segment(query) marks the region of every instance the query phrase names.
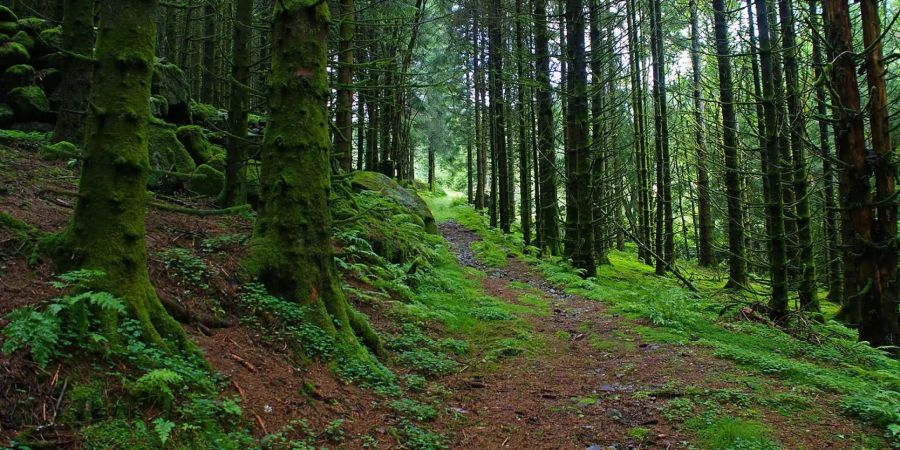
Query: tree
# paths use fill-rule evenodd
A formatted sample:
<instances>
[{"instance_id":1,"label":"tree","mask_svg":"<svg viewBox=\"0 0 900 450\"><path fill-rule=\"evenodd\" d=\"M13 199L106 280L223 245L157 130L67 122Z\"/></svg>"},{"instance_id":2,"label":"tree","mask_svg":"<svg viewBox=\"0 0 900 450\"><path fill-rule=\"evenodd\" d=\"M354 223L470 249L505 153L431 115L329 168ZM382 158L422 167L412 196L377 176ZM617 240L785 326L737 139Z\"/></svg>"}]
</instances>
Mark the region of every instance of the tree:
<instances>
[{"instance_id":1,"label":"tree","mask_svg":"<svg viewBox=\"0 0 900 450\"><path fill-rule=\"evenodd\" d=\"M269 293L309 307L308 320L337 339L345 356L366 359L370 358L358 342L357 334L373 349L379 349L376 335L370 330L363 316L352 309L346 301L334 262L331 234L332 220L328 200L331 187L330 150L328 131L329 115L326 102L329 94L327 63L328 9L326 3L307 0L280 0L275 4L272 26L272 61L269 96L269 120L263 139L261 185L263 204L255 226L245 267L265 285ZM302 116L305 126L297 127L297 120Z\"/></svg>"},{"instance_id":2,"label":"tree","mask_svg":"<svg viewBox=\"0 0 900 450\"><path fill-rule=\"evenodd\" d=\"M767 230L769 245L769 267L772 289L769 305L772 316L777 319L783 318L787 312L786 244L784 221L784 205L781 190L781 157L780 142L781 128L778 123L777 103L783 99L776 92L775 71L769 27L769 13L767 0L756 0L757 26L759 37L759 51L763 92L763 109L765 121L765 147L762 153L762 159L767 171L765 175L769 196L765 199L768 223Z\"/></svg>"},{"instance_id":3,"label":"tree","mask_svg":"<svg viewBox=\"0 0 900 450\"><path fill-rule=\"evenodd\" d=\"M662 27L661 5L660 0L650 0L651 6L651 50L653 62L653 95L655 106L654 114L655 134L657 189L656 250L657 255L656 270L657 275L663 275L668 267L674 263L674 233L672 209L671 176L669 148L669 134L668 129L665 56Z\"/></svg>"},{"instance_id":4,"label":"tree","mask_svg":"<svg viewBox=\"0 0 900 450\"><path fill-rule=\"evenodd\" d=\"M250 44L253 0L235 0L232 54L232 64L230 85L228 124L229 134L226 141L227 152L226 156L225 179L221 199L224 206L232 206L246 203L246 155L244 149L247 143L249 96L250 69L252 62L252 54Z\"/></svg>"},{"instance_id":5,"label":"tree","mask_svg":"<svg viewBox=\"0 0 900 450\"><path fill-rule=\"evenodd\" d=\"M82 124L86 114L87 101L90 93L93 68L92 59L95 40L94 23L94 0L65 0L63 4L63 44L67 53L63 62L60 92L64 93L59 110L52 138L53 142L68 141L81 145L84 136Z\"/></svg>"},{"instance_id":6,"label":"tree","mask_svg":"<svg viewBox=\"0 0 900 450\"><path fill-rule=\"evenodd\" d=\"M630 71L631 78L633 119L636 175L636 186L635 190L637 194L636 208L638 217L636 226L639 243L638 258L648 264L652 259L647 250L650 245L650 221L651 209L650 205L649 174L647 159L646 137L643 80L641 66L637 25L635 15L634 0L626 0L626 14L628 26L628 36Z\"/></svg>"},{"instance_id":7,"label":"tree","mask_svg":"<svg viewBox=\"0 0 900 450\"><path fill-rule=\"evenodd\" d=\"M571 222L572 227L566 234L567 247L571 249L570 256L575 266L584 271L584 275L589 277L596 275L596 269L593 252L593 235L592 190L587 89L587 75L584 34L585 30L585 23L582 0L566 0L566 31L567 41L566 54L571 66L568 74L567 93L570 99L566 115L570 138L566 152L567 165L570 169L567 173L567 189L572 203L566 203L567 222Z\"/></svg>"},{"instance_id":8,"label":"tree","mask_svg":"<svg viewBox=\"0 0 900 450\"><path fill-rule=\"evenodd\" d=\"M77 202L73 217L67 229L57 237L61 265L66 269L71 266L101 271L106 275L95 288L115 295L125 303L129 315L139 321L144 340L171 351L193 349L192 345L181 327L162 306L149 277L145 236L145 219L148 197L146 186L149 169L147 126L150 116L150 92L156 40L154 19L158 2L151 0L121 0L101 3L99 35L94 56L96 61L90 99L91 108L86 121L84 158ZM119 319L113 311L102 311L105 331L112 340L118 339L116 328Z\"/></svg>"},{"instance_id":9,"label":"tree","mask_svg":"<svg viewBox=\"0 0 900 450\"><path fill-rule=\"evenodd\" d=\"M212 0L205 0L203 11L203 31L201 80L200 100L205 103L210 104L214 103L216 70L215 65L216 20L218 19L216 6Z\"/></svg>"},{"instance_id":10,"label":"tree","mask_svg":"<svg viewBox=\"0 0 900 450\"><path fill-rule=\"evenodd\" d=\"M492 146L494 158L492 162L494 170L498 179L492 188L498 191L497 205L491 208L497 208L499 215L499 226L504 233L509 233L511 222L509 178L510 177L507 151L506 132L506 103L504 98L503 81L503 54L505 50L501 28L501 21L503 14L500 0L492 0L490 12L488 18L488 39L490 68L489 75L489 85Z\"/></svg>"},{"instance_id":11,"label":"tree","mask_svg":"<svg viewBox=\"0 0 900 450\"><path fill-rule=\"evenodd\" d=\"M337 98L334 140L334 152L343 171L348 171L352 170L352 140L353 126L352 119L353 97L353 68L354 50L353 46L355 13L353 0L341 0L340 4L339 45L338 51Z\"/></svg>"},{"instance_id":12,"label":"tree","mask_svg":"<svg viewBox=\"0 0 900 450\"><path fill-rule=\"evenodd\" d=\"M725 179L728 215L729 261L729 280L726 286L730 288L741 288L747 286L747 271L744 241L743 212L743 194L741 189L739 160L737 146L737 123L733 90L731 60L731 50L728 38L728 23L726 17L725 0L713 0L714 16L714 28L718 66L719 87L723 124L723 142L725 165ZM699 81L695 77L695 85Z\"/></svg>"},{"instance_id":13,"label":"tree","mask_svg":"<svg viewBox=\"0 0 900 450\"><path fill-rule=\"evenodd\" d=\"M516 46L516 69L518 81L517 91L518 95L517 114L518 121L519 157L521 210L520 221L525 246L531 245L532 226L531 187L530 156L528 130L526 123L527 108L526 97L525 66L524 61L527 50L525 46L524 35L524 23L526 19L522 12L520 2L516 2L515 42Z\"/></svg>"},{"instance_id":14,"label":"tree","mask_svg":"<svg viewBox=\"0 0 900 450\"><path fill-rule=\"evenodd\" d=\"M703 105L701 98L702 77L700 59L700 41L696 0L690 0L691 32L691 53L693 84L692 94L694 106L695 136L697 155L697 188L698 192L699 264L707 267L713 265L715 260L713 252L713 230L710 194L710 184L707 166L707 153ZM734 105L726 103L724 89L731 96L731 77L730 60L726 58L727 83L722 77L722 60L719 61L720 89L724 110L727 106L731 111L731 118L726 118L723 110L723 120L731 121L730 125L736 127L736 120L734 116ZM735 233L737 238L743 239L742 208L740 204L736 205L729 204L729 242L731 247L731 235ZM737 192L728 192L729 201L734 193L740 197L739 182L737 175L736 149L732 148L734 171L728 165L728 144L727 139L724 143L726 150L726 190L732 181L738 188ZM723 58L722 48L719 47L720 38L716 33L717 57ZM740 230L732 229L733 217L739 217ZM731 129L732 147L736 145L735 129ZM725 31L725 48L729 51L723 55L730 55ZM725 133L728 133L729 122L725 122ZM728 179L729 175L734 175L734 180ZM741 258L743 258L743 248L741 248ZM715 0L712 7L717 8ZM732 211L734 206L740 209ZM739 215L732 217L732 212Z\"/></svg>"},{"instance_id":15,"label":"tree","mask_svg":"<svg viewBox=\"0 0 900 450\"><path fill-rule=\"evenodd\" d=\"M540 193L537 212L540 217L543 252L552 255L559 255L561 251L559 229L556 166L555 135L550 79L549 38L547 28L546 0L534 0L534 31L537 90L536 88L537 110L538 157Z\"/></svg>"}]
</instances>

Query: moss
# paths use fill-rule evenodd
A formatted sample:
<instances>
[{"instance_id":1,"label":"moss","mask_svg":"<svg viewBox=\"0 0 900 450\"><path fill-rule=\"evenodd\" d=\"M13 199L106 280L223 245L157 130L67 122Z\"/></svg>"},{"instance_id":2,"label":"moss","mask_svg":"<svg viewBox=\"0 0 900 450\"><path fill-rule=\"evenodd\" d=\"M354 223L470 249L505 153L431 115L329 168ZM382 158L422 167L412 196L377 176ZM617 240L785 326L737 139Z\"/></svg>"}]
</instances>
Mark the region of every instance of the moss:
<instances>
[{"instance_id":1,"label":"moss","mask_svg":"<svg viewBox=\"0 0 900 450\"><path fill-rule=\"evenodd\" d=\"M23 30L18 32L12 36L11 41L19 44L26 48L29 52L33 51L35 47L35 40L28 33Z\"/></svg>"},{"instance_id":2,"label":"moss","mask_svg":"<svg viewBox=\"0 0 900 450\"><path fill-rule=\"evenodd\" d=\"M220 171L206 164L200 164L190 178L188 184L188 189L193 192L210 197L215 197L220 193L224 184L224 174Z\"/></svg>"},{"instance_id":3,"label":"moss","mask_svg":"<svg viewBox=\"0 0 900 450\"><path fill-rule=\"evenodd\" d=\"M32 66L25 64L20 64L9 67L4 73L3 80L9 88L19 87L33 84L36 76L36 71Z\"/></svg>"},{"instance_id":4,"label":"moss","mask_svg":"<svg viewBox=\"0 0 900 450\"><path fill-rule=\"evenodd\" d=\"M15 22L7 21L0 21L0 33L10 36L16 34L19 28Z\"/></svg>"},{"instance_id":5,"label":"moss","mask_svg":"<svg viewBox=\"0 0 900 450\"><path fill-rule=\"evenodd\" d=\"M187 78L184 72L177 66L173 64L156 64L153 68L152 94L161 96L168 103L166 118L168 122L179 124L187 124L191 122L190 99L190 86Z\"/></svg>"},{"instance_id":6,"label":"moss","mask_svg":"<svg viewBox=\"0 0 900 450\"><path fill-rule=\"evenodd\" d=\"M223 112L211 105L197 102L191 102L190 107L193 121L204 126L205 128L214 129L224 129L226 126L225 119L225 115Z\"/></svg>"},{"instance_id":7,"label":"moss","mask_svg":"<svg viewBox=\"0 0 900 450\"><path fill-rule=\"evenodd\" d=\"M17 15L9 8L4 6L0 6L0 22L14 22L18 21Z\"/></svg>"},{"instance_id":8,"label":"moss","mask_svg":"<svg viewBox=\"0 0 900 450\"><path fill-rule=\"evenodd\" d=\"M0 126L5 126L11 123L13 119L14 115L12 108L8 105L4 103L0 103Z\"/></svg>"},{"instance_id":9,"label":"moss","mask_svg":"<svg viewBox=\"0 0 900 450\"><path fill-rule=\"evenodd\" d=\"M16 42L7 42L0 45L0 70L5 70L5 69L18 64L26 64L30 59L30 54L24 46ZM0 30L0 34L4 31Z\"/></svg>"},{"instance_id":10,"label":"moss","mask_svg":"<svg viewBox=\"0 0 900 450\"><path fill-rule=\"evenodd\" d=\"M153 117L162 119L167 115L168 111L168 104L165 98L159 95L155 95L150 98L151 106L151 113Z\"/></svg>"},{"instance_id":11,"label":"moss","mask_svg":"<svg viewBox=\"0 0 900 450\"><path fill-rule=\"evenodd\" d=\"M63 40L63 30L61 26L51 27L40 32L38 41L40 42L42 46L48 49L58 48L62 46Z\"/></svg>"},{"instance_id":12,"label":"moss","mask_svg":"<svg viewBox=\"0 0 900 450\"><path fill-rule=\"evenodd\" d=\"M376 172L356 171L351 176L351 183L356 190L367 190L377 192L382 195L390 197L407 208L421 218L424 227L427 232L431 234L438 234L436 223L433 215L425 202L412 190L402 187L394 180L382 174Z\"/></svg>"},{"instance_id":13,"label":"moss","mask_svg":"<svg viewBox=\"0 0 900 450\"><path fill-rule=\"evenodd\" d=\"M78 156L81 153L76 145L67 141L61 141L54 144L41 146L40 156L45 160L64 160Z\"/></svg>"},{"instance_id":14,"label":"moss","mask_svg":"<svg viewBox=\"0 0 900 450\"><path fill-rule=\"evenodd\" d=\"M147 133L149 149L150 167L158 171L166 171L187 174L193 173L196 168L196 164L176 135L176 128L172 125L156 120L150 120ZM150 177L148 186L172 189L177 182L166 176L157 174Z\"/></svg>"},{"instance_id":15,"label":"moss","mask_svg":"<svg viewBox=\"0 0 900 450\"><path fill-rule=\"evenodd\" d=\"M187 125L178 128L176 133L179 140L184 146L195 162L197 164L207 164L222 172L224 169L225 149L210 143L203 129L196 125Z\"/></svg>"},{"instance_id":16,"label":"moss","mask_svg":"<svg viewBox=\"0 0 900 450\"><path fill-rule=\"evenodd\" d=\"M19 247L21 254L26 255L30 254L34 248L38 239L43 235L37 228L0 210L0 229L8 230L11 233L13 242Z\"/></svg>"},{"instance_id":17,"label":"moss","mask_svg":"<svg viewBox=\"0 0 900 450\"><path fill-rule=\"evenodd\" d=\"M49 101L44 91L40 87L32 85L14 88L7 95L7 101L14 110L16 120L21 121L38 121L47 120L51 113Z\"/></svg>"},{"instance_id":18,"label":"moss","mask_svg":"<svg viewBox=\"0 0 900 450\"><path fill-rule=\"evenodd\" d=\"M18 20L17 23L21 29L27 31L35 36L39 35L40 32L51 27L52 27L52 22L36 17L26 17Z\"/></svg>"}]
</instances>

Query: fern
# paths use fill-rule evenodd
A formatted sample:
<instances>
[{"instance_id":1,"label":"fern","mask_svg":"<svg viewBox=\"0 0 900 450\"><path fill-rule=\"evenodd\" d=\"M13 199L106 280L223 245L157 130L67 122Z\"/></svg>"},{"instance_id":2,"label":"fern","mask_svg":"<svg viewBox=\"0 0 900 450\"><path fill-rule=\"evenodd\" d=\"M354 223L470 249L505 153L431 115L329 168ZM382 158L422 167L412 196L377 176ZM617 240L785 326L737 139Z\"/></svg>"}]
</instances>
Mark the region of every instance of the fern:
<instances>
[{"instance_id":1,"label":"fern","mask_svg":"<svg viewBox=\"0 0 900 450\"><path fill-rule=\"evenodd\" d=\"M3 333L6 339L2 348L3 353L9 354L26 347L30 347L30 353L33 360L42 368L47 365L56 351L60 338L60 320L56 315L39 312L29 307L25 307L14 310L5 317L10 323L4 328Z\"/></svg>"},{"instance_id":2,"label":"fern","mask_svg":"<svg viewBox=\"0 0 900 450\"><path fill-rule=\"evenodd\" d=\"M162 444L165 445L169 438L175 426L175 423L160 417L153 420L153 427Z\"/></svg>"},{"instance_id":3,"label":"fern","mask_svg":"<svg viewBox=\"0 0 900 450\"><path fill-rule=\"evenodd\" d=\"M136 380L130 388L133 394L152 404L167 408L173 404L175 398L173 387L181 384L185 381L182 376L170 369L154 369L143 375Z\"/></svg>"}]
</instances>

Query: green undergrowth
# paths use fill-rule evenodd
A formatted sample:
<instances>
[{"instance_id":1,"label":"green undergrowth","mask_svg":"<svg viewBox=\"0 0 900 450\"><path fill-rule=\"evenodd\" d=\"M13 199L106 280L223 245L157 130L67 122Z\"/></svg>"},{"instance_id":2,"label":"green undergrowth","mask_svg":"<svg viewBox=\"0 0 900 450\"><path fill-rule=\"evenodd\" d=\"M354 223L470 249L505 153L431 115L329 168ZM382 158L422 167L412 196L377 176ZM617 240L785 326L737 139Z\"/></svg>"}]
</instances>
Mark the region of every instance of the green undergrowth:
<instances>
[{"instance_id":1,"label":"green undergrowth","mask_svg":"<svg viewBox=\"0 0 900 450\"><path fill-rule=\"evenodd\" d=\"M730 295L721 289L721 284L700 271L688 270L700 292L696 294L683 287L673 278L655 276L652 268L637 261L634 246L609 253L610 264L601 266L596 277L583 279L574 268L557 258L539 259L516 242L518 235L501 236L499 232L486 226L484 217L457 199L443 197L429 201L439 221L454 220L483 237L477 256L502 253L514 255L537 267L548 281L568 293L607 304L611 314L620 314L633 321L632 329L646 341L681 346L696 346L707 349L713 356L735 362L742 368L777 379L793 389L801 389L813 398L816 392L837 394L840 399L839 412L881 429L889 445L900 446L900 361L891 358L886 352L856 341L856 332L835 321L819 322L797 315L788 328L776 327L752 311L750 299ZM752 436L734 435L734 446L721 447L718 435L728 435L735 429L753 430L727 421L695 429L705 448L767 448L754 446ZM753 392L759 406L774 408L783 394L773 390ZM592 343L597 349L624 348L597 338ZM812 405L799 400L794 406L805 411ZM825 316L834 308L826 303Z\"/></svg>"}]
</instances>

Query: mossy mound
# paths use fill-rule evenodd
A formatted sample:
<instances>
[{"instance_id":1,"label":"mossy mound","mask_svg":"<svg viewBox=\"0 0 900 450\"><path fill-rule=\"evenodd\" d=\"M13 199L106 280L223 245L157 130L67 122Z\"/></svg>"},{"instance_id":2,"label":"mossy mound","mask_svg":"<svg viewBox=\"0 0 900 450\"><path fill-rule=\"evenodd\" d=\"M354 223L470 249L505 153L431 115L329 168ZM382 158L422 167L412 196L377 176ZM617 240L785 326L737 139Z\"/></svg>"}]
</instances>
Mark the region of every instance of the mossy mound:
<instances>
[{"instance_id":1,"label":"mossy mound","mask_svg":"<svg viewBox=\"0 0 900 450\"><path fill-rule=\"evenodd\" d=\"M51 102L57 99L54 95L62 82L62 72L55 68L46 68L41 70L37 71L36 79L39 84L44 90L46 92L50 94ZM65 93L61 94L65 96Z\"/></svg>"},{"instance_id":2,"label":"mossy mound","mask_svg":"<svg viewBox=\"0 0 900 450\"><path fill-rule=\"evenodd\" d=\"M14 112L10 106L4 103L0 103L0 126L5 126L12 122L14 116Z\"/></svg>"},{"instance_id":3,"label":"mossy mound","mask_svg":"<svg viewBox=\"0 0 900 450\"><path fill-rule=\"evenodd\" d=\"M16 14L9 8L4 6L0 6L0 22L17 22L18 18Z\"/></svg>"},{"instance_id":4,"label":"mossy mound","mask_svg":"<svg viewBox=\"0 0 900 450\"><path fill-rule=\"evenodd\" d=\"M49 120L52 116L49 101L44 91L39 86L27 86L17 87L11 90L7 95L7 102L13 109L15 113L15 119L20 122L37 121Z\"/></svg>"},{"instance_id":5,"label":"mossy mound","mask_svg":"<svg viewBox=\"0 0 900 450\"><path fill-rule=\"evenodd\" d=\"M62 46L62 39L63 34L61 25L56 27L49 28L40 32L37 42L38 51L45 53L47 53Z\"/></svg>"},{"instance_id":6,"label":"mossy mound","mask_svg":"<svg viewBox=\"0 0 900 450\"><path fill-rule=\"evenodd\" d=\"M19 44L26 48L30 52L34 51L35 46L35 40L29 34L24 31L20 31L11 37L11 41Z\"/></svg>"},{"instance_id":7,"label":"mossy mound","mask_svg":"<svg viewBox=\"0 0 900 450\"><path fill-rule=\"evenodd\" d=\"M354 191L367 190L379 193L392 199L402 205L421 219L426 232L433 234L438 234L437 226L434 218L426 203L412 190L402 187L394 180L382 174L376 172L356 171L351 176L350 180Z\"/></svg>"},{"instance_id":8,"label":"mossy mound","mask_svg":"<svg viewBox=\"0 0 900 450\"><path fill-rule=\"evenodd\" d=\"M193 122L202 126L207 129L220 130L226 128L226 121L227 117L226 113L218 109L211 105L192 101L190 105Z\"/></svg>"},{"instance_id":9,"label":"mossy mound","mask_svg":"<svg viewBox=\"0 0 900 450\"><path fill-rule=\"evenodd\" d=\"M0 33L10 36L12 36L18 32L19 28L16 22L8 21L0 21Z\"/></svg>"},{"instance_id":10,"label":"mossy mound","mask_svg":"<svg viewBox=\"0 0 900 450\"><path fill-rule=\"evenodd\" d=\"M223 188L225 179L224 174L220 171L207 164L201 164L197 168L188 181L188 189L195 193L211 197L219 196Z\"/></svg>"},{"instance_id":11,"label":"mossy mound","mask_svg":"<svg viewBox=\"0 0 900 450\"><path fill-rule=\"evenodd\" d=\"M177 133L177 137L197 164L207 164L220 171L224 171L225 154L225 150L221 147L211 144L202 128L196 125L187 125L178 128Z\"/></svg>"},{"instance_id":12,"label":"mossy mound","mask_svg":"<svg viewBox=\"0 0 900 450\"><path fill-rule=\"evenodd\" d=\"M51 145L46 145L42 146L40 153L41 158L45 160L63 160L71 158L76 155L80 154L80 151L76 145L67 141L61 141Z\"/></svg>"},{"instance_id":13,"label":"mossy mound","mask_svg":"<svg viewBox=\"0 0 900 450\"><path fill-rule=\"evenodd\" d=\"M155 117L161 119L165 117L168 112L168 104L165 98L159 95L151 96L150 102L151 114Z\"/></svg>"},{"instance_id":14,"label":"mossy mound","mask_svg":"<svg viewBox=\"0 0 900 450\"><path fill-rule=\"evenodd\" d=\"M26 17L16 21L20 28L21 29L30 33L35 36L39 35L42 31L47 29L52 26L52 22L36 17Z\"/></svg>"},{"instance_id":15,"label":"mossy mound","mask_svg":"<svg viewBox=\"0 0 900 450\"><path fill-rule=\"evenodd\" d=\"M177 137L175 126L158 120L151 120L148 129L148 140L151 169L157 171L149 176L148 187L167 190L177 189L182 183L178 180L183 180L195 171L197 165ZM173 172L176 174L168 174L163 172Z\"/></svg>"},{"instance_id":16,"label":"mossy mound","mask_svg":"<svg viewBox=\"0 0 900 450\"><path fill-rule=\"evenodd\" d=\"M3 78L4 84L10 88L26 86L34 83L36 75L36 71L32 66L25 64L19 64L9 67L4 73Z\"/></svg>"},{"instance_id":17,"label":"mossy mound","mask_svg":"<svg viewBox=\"0 0 900 450\"><path fill-rule=\"evenodd\" d=\"M15 42L7 42L0 45L0 70L4 70L15 65L28 63L31 57L29 52L22 44Z\"/></svg>"}]
</instances>

